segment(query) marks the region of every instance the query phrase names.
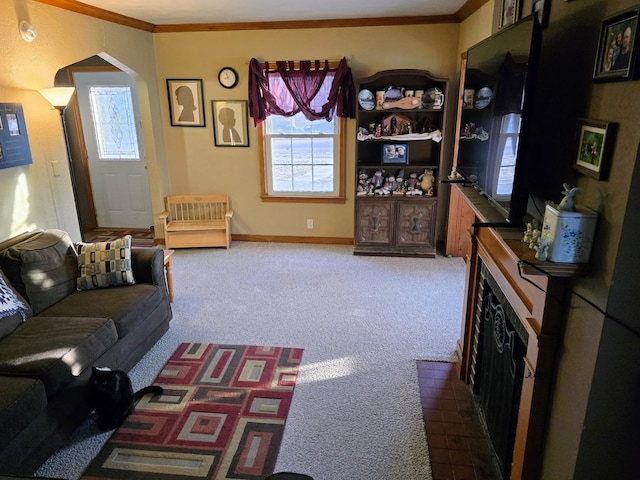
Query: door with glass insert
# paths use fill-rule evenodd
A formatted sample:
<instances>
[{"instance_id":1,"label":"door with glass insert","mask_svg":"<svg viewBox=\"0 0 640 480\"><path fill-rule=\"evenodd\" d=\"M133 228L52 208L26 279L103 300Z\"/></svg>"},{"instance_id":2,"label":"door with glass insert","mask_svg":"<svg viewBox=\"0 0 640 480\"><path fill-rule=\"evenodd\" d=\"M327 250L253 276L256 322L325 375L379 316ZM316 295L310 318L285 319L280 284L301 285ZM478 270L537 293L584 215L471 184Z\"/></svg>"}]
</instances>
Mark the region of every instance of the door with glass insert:
<instances>
[{"instance_id":1,"label":"door with glass insert","mask_svg":"<svg viewBox=\"0 0 640 480\"><path fill-rule=\"evenodd\" d=\"M77 98L84 135L89 172L96 210L98 228L149 228L153 223L153 219L146 166L139 115L138 97L135 81L128 74L118 71L109 72L74 72L73 76L77 91Z\"/></svg>"}]
</instances>

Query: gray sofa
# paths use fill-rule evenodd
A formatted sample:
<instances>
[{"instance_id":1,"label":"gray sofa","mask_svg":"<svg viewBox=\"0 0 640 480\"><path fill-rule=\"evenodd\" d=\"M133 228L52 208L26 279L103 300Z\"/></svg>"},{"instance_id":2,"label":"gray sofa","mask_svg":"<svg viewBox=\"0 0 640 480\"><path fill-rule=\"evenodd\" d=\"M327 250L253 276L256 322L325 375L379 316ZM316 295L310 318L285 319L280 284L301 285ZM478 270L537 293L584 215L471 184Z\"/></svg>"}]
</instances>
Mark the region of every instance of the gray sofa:
<instances>
[{"instance_id":1,"label":"gray sofa","mask_svg":"<svg viewBox=\"0 0 640 480\"><path fill-rule=\"evenodd\" d=\"M76 247L65 232L58 230L35 230L0 243L0 286L6 285L0 296L0 474L33 474L42 462L63 445L70 435L90 414L86 401L85 388L92 366L102 366L129 371L168 329L172 315L164 274L163 250L159 248L127 248L129 271L133 273L132 284L78 290L79 258ZM11 310L11 299L20 308Z\"/></svg>"}]
</instances>

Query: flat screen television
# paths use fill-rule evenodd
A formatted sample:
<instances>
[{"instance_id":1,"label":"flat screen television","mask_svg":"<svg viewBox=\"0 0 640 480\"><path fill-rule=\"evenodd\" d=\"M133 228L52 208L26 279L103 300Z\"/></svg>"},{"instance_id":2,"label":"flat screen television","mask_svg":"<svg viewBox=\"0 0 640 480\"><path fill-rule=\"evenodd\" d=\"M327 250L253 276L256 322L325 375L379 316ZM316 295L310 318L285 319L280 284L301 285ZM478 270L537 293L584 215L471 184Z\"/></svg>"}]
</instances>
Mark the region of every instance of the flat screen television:
<instances>
[{"instance_id":1,"label":"flat screen television","mask_svg":"<svg viewBox=\"0 0 640 480\"><path fill-rule=\"evenodd\" d=\"M541 42L541 28L536 18L529 16L512 25L504 28L490 37L468 49L464 82L457 164L457 170L462 177L485 195L504 216L505 222L513 226L520 226L524 224L530 190L530 168L539 152L533 140L532 127L532 110Z\"/></svg>"}]
</instances>

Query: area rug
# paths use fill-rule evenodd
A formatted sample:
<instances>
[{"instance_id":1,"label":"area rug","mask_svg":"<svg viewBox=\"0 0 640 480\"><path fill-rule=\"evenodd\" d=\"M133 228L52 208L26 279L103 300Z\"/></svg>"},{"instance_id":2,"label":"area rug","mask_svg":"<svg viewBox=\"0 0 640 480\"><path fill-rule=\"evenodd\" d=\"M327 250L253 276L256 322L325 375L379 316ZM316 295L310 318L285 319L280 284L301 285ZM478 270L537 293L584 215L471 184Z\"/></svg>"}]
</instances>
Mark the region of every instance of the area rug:
<instances>
[{"instance_id":1,"label":"area rug","mask_svg":"<svg viewBox=\"0 0 640 480\"><path fill-rule=\"evenodd\" d=\"M153 384L165 387L162 395L146 395L139 401L135 411L111 437L83 474L84 480L112 478L124 480L161 479L262 479L273 472L282 437L303 351L297 348L182 343L165 365Z\"/></svg>"}]
</instances>

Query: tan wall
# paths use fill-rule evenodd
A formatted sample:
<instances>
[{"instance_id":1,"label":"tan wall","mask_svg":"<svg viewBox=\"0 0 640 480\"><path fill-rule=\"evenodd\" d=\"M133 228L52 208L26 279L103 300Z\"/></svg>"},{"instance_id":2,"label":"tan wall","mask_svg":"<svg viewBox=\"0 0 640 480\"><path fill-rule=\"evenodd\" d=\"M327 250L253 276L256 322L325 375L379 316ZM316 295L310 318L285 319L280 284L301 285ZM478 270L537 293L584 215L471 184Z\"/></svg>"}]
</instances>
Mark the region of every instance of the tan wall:
<instances>
[{"instance_id":1,"label":"tan wall","mask_svg":"<svg viewBox=\"0 0 640 480\"><path fill-rule=\"evenodd\" d=\"M247 100L248 61L253 57L264 60L339 59L345 56L353 72L354 80L385 69L406 68L428 69L434 74L452 77L456 76L458 24L416 26L259 31L179 33L156 34L154 38L160 90L166 89L165 78L203 78L207 128L170 127L166 94L160 96L172 194L222 193L229 194L234 212L232 232L238 234L353 238L355 167L355 120L348 120L346 203L341 205L317 204L267 203L260 200L259 151L257 132L250 120L250 148L214 147L210 100ZM219 68L229 65L239 72L241 82L232 90L223 89L216 81ZM314 219L314 230L306 229L306 219Z\"/></svg>"},{"instance_id":2,"label":"tan wall","mask_svg":"<svg viewBox=\"0 0 640 480\"><path fill-rule=\"evenodd\" d=\"M463 21L460 25L460 32L458 40L458 50L460 54L465 51L470 47L490 36L492 32L492 28L494 20L495 0L490 0L486 3L472 15Z\"/></svg>"},{"instance_id":3,"label":"tan wall","mask_svg":"<svg viewBox=\"0 0 640 480\"><path fill-rule=\"evenodd\" d=\"M141 101L141 109L153 208L155 215L162 211L167 185L161 115L158 98L165 99L165 91L158 92L152 34L77 14L31 1L0 0L0 54L2 58L0 73L0 102L22 103L33 161L31 165L0 170L0 238L4 239L16 233L36 228L59 228L69 232L74 240L81 240L72 192L63 133L59 115L36 90L53 86L56 73L60 68L97 54L111 60L138 77ZM18 25L20 20L28 20L36 29L39 36L31 43L26 43L19 34ZM51 164L55 161L60 167L60 175L55 175Z\"/></svg>"}]
</instances>

